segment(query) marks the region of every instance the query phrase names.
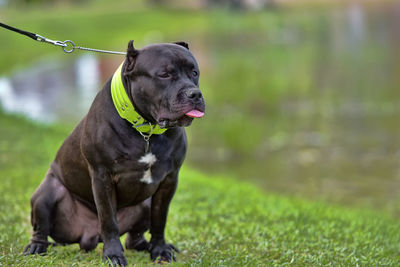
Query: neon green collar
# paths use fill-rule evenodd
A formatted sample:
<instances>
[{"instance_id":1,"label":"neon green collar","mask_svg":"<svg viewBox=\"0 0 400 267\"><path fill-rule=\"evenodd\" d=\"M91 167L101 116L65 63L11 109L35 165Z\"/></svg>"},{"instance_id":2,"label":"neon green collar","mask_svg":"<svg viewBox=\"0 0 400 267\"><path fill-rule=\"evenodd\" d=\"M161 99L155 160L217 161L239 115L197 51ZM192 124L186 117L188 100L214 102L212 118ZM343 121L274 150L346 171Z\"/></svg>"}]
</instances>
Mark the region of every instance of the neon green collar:
<instances>
[{"instance_id":1,"label":"neon green collar","mask_svg":"<svg viewBox=\"0 0 400 267\"><path fill-rule=\"evenodd\" d=\"M149 122L144 119L135 109L127 94L124 86L122 82L121 69L122 71L123 62L113 75L111 83L111 93L114 105L120 116L122 118L130 122L135 129L144 136L144 133L148 139L152 134L162 134L168 129L162 129L157 125L153 125Z\"/></svg>"}]
</instances>

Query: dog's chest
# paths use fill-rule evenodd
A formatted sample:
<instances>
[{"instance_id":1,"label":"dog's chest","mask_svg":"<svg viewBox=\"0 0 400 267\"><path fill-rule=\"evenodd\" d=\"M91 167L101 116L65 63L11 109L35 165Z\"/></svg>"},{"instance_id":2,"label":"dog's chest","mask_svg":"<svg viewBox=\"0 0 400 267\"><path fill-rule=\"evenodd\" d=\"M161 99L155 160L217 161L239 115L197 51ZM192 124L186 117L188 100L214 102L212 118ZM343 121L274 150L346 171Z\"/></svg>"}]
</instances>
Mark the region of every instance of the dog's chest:
<instances>
[{"instance_id":1,"label":"dog's chest","mask_svg":"<svg viewBox=\"0 0 400 267\"><path fill-rule=\"evenodd\" d=\"M159 185L172 170L173 167L171 155L167 149L158 149L154 148L146 152L144 151L133 151L132 153L120 155L114 160L113 177L117 187L117 194L118 202L123 205L125 204L129 205L141 202L154 194Z\"/></svg>"},{"instance_id":2,"label":"dog's chest","mask_svg":"<svg viewBox=\"0 0 400 267\"><path fill-rule=\"evenodd\" d=\"M125 155L115 160L114 169L114 179L117 184L123 181L133 183L139 185L144 185L157 184L171 171L172 165L171 158L159 154L152 151L148 151L148 152L140 154L130 155Z\"/></svg>"}]
</instances>

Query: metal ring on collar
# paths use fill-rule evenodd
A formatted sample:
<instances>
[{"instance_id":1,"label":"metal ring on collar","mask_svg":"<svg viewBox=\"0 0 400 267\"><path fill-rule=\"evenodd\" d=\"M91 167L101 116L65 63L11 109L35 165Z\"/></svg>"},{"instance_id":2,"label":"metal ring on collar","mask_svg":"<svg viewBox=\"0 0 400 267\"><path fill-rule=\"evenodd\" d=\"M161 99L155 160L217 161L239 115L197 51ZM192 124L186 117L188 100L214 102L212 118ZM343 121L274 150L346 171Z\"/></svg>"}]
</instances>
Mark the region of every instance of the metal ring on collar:
<instances>
[{"instance_id":1,"label":"metal ring on collar","mask_svg":"<svg viewBox=\"0 0 400 267\"><path fill-rule=\"evenodd\" d=\"M75 44L70 40L67 40L62 43L66 46L64 46L62 47L63 51L67 53L71 53L73 52L75 48Z\"/></svg>"}]
</instances>

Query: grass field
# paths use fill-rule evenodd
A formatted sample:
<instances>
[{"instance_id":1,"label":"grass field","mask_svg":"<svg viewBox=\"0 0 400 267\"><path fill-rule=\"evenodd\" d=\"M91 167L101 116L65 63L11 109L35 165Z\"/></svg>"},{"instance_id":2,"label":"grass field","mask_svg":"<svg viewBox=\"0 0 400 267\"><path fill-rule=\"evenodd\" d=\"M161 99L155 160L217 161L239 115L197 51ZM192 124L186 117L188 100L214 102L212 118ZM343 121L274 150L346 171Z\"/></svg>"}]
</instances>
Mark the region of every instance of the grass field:
<instances>
[{"instance_id":1,"label":"grass field","mask_svg":"<svg viewBox=\"0 0 400 267\"><path fill-rule=\"evenodd\" d=\"M179 187L171 206L166 235L167 239L181 249L178 259L172 266L330 266L400 266L400 222L377 212L353 210L321 203L264 194L252 185L221 177L207 176L186 167L181 173ZM0 113L0 265L11 266L102 266L101 257L102 244L94 252L86 253L80 251L77 245L50 248L47 256L24 257L20 254L29 241L31 230L29 219L29 198L41 180L62 141L70 130L64 127L39 125L17 117ZM127 251L126 255L130 264L137 266L151 265L149 254Z\"/></svg>"}]
</instances>

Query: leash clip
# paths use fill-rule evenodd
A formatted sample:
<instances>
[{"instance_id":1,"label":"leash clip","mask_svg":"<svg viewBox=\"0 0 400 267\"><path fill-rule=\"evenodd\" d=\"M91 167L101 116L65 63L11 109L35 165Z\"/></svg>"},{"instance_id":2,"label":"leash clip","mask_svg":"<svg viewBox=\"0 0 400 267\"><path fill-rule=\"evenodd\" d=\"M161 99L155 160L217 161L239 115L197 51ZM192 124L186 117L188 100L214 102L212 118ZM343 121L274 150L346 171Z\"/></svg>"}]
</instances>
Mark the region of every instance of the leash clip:
<instances>
[{"instance_id":1,"label":"leash clip","mask_svg":"<svg viewBox=\"0 0 400 267\"><path fill-rule=\"evenodd\" d=\"M37 41L42 42L48 43L53 45L65 47L68 45L64 43L66 42L56 41L58 40L52 40L37 34L36 35Z\"/></svg>"},{"instance_id":2,"label":"leash clip","mask_svg":"<svg viewBox=\"0 0 400 267\"><path fill-rule=\"evenodd\" d=\"M76 47L74 43L70 40L60 41L56 40L52 40L40 35L36 34L36 40L40 42L48 43L57 46L61 46L63 51L66 53L72 53L75 49Z\"/></svg>"}]
</instances>

